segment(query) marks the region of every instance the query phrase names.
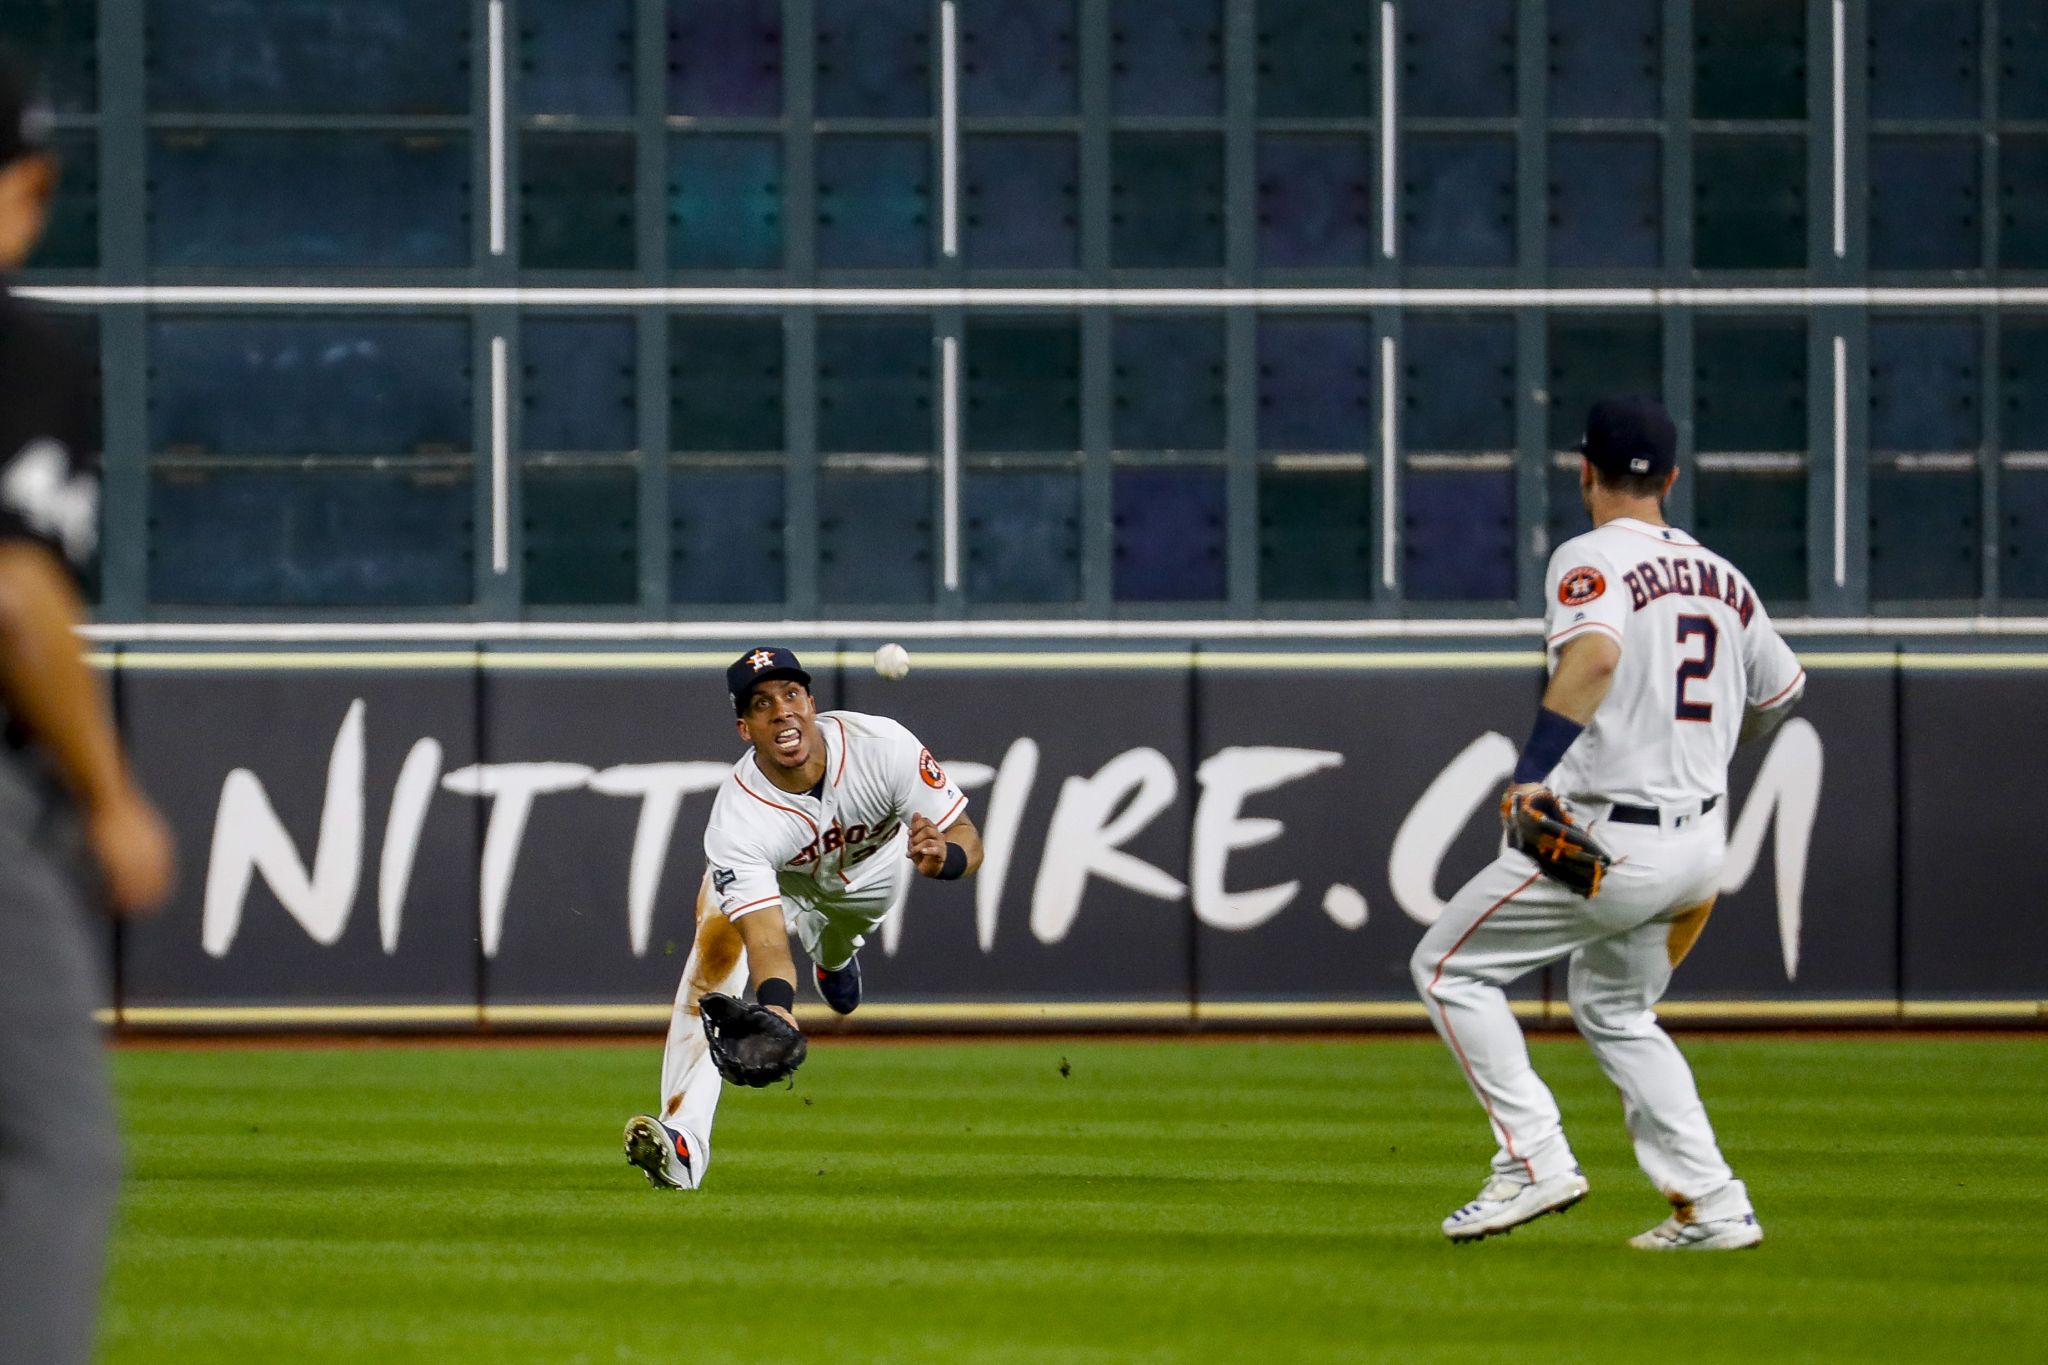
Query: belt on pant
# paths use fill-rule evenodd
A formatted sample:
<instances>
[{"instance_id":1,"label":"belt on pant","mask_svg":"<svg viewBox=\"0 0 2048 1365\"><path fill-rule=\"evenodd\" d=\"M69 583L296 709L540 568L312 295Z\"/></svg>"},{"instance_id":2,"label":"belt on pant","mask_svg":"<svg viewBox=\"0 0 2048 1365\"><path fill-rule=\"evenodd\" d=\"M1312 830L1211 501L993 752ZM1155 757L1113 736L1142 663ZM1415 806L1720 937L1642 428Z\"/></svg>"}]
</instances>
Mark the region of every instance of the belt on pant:
<instances>
[{"instance_id":1,"label":"belt on pant","mask_svg":"<svg viewBox=\"0 0 2048 1365\"><path fill-rule=\"evenodd\" d=\"M1616 822L1652 826L1660 826L1663 822L1663 814L1657 808L1616 803L1609 812L1606 819ZM1707 799L1700 804L1698 814L1703 815L1711 811L1718 803L1720 796L1715 796Z\"/></svg>"}]
</instances>

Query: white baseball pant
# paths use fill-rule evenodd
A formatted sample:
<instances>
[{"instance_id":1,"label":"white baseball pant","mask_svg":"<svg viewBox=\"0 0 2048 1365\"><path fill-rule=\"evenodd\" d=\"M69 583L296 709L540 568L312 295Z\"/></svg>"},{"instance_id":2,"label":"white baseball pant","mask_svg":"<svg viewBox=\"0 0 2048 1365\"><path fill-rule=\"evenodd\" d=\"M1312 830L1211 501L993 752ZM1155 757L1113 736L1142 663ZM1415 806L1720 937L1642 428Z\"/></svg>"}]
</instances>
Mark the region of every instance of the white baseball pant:
<instances>
[{"instance_id":1,"label":"white baseball pant","mask_svg":"<svg viewBox=\"0 0 2048 1365\"><path fill-rule=\"evenodd\" d=\"M1514 1179L1544 1180L1576 1167L1554 1098L1530 1064L1523 1035L1502 988L1533 969L1569 958L1568 994L1574 1022L1620 1094L1638 1162L1653 1184L1676 1204L1697 1201L1724 1190L1744 1207L1715 1213L1734 1217L1752 1210L1721 1154L1689 1067L1653 1013L1676 967L1696 939L1713 905L1727 842L1724 806L1661 827L1597 821L1597 836L1616 857L1594 899L1583 898L1537 872L1533 860L1509 849L1460 889L1410 959L1413 976L1428 1011L1487 1113L1498 1144L1493 1169Z\"/></svg>"},{"instance_id":2,"label":"white baseball pant","mask_svg":"<svg viewBox=\"0 0 2048 1365\"><path fill-rule=\"evenodd\" d=\"M697 911L699 927L675 999L662 1063L660 1116L665 1124L684 1133L690 1147L693 1172L700 1182L710 1162L710 1134L724 1083L710 1059L696 1001L713 992L745 997L749 977L744 948L711 899L707 881L700 889ZM914 870L906 855L907 833L871 855L876 864L894 869L854 897L815 902L802 899L785 888L782 906L786 924L813 963L835 970L849 962L875 928L902 904Z\"/></svg>"}]
</instances>

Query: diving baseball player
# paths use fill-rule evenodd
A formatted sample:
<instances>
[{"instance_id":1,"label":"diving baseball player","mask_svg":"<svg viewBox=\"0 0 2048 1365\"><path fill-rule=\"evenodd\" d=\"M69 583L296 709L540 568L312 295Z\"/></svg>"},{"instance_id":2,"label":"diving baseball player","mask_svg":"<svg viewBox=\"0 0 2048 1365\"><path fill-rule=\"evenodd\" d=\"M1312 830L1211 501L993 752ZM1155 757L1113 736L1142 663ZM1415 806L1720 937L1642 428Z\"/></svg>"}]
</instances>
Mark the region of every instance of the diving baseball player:
<instances>
[{"instance_id":1,"label":"diving baseball player","mask_svg":"<svg viewBox=\"0 0 2048 1365\"><path fill-rule=\"evenodd\" d=\"M706 995L731 997L748 984L776 1030L794 1031L795 972L787 940L793 932L812 961L817 991L834 1012L850 1014L861 1000L858 952L869 934L902 903L912 872L944 881L964 877L979 868L983 848L962 794L916 737L894 720L852 712L816 712L809 675L787 649L761 647L738 658L726 672L740 736L751 746L716 795L705 839L707 869L697 903L698 928L676 998L662 1068L659 1111L631 1119L625 1129L626 1156L658 1188L693 1189L701 1183L710 1160L709 1138L723 1080L698 1009Z\"/></svg>"},{"instance_id":2,"label":"diving baseball player","mask_svg":"<svg viewBox=\"0 0 2048 1365\"><path fill-rule=\"evenodd\" d=\"M1502 987L1533 969L1567 958L1573 1020L1623 1099L1625 1120L1641 1167L1674 1208L1668 1220L1629 1241L1637 1249L1723 1249L1755 1246L1763 1237L1746 1189L1721 1155L1688 1066L1653 1014L1674 970L1699 935L1716 897L1725 848L1727 767L1737 744L1773 730L1802 695L1805 674L1744 577L1732 564L1663 520L1662 502L1677 477L1673 422L1655 401L1630 397L1594 405L1581 448L1580 492L1595 528L1556 549L1545 580L1549 679L1535 725L1502 801L1509 846L1456 895L1413 953L1411 971L1428 1011L1485 1110L1499 1148L1480 1194L1442 1222L1452 1241L1481 1239L1574 1204L1588 1192L1550 1092L1534 1072Z\"/></svg>"}]
</instances>

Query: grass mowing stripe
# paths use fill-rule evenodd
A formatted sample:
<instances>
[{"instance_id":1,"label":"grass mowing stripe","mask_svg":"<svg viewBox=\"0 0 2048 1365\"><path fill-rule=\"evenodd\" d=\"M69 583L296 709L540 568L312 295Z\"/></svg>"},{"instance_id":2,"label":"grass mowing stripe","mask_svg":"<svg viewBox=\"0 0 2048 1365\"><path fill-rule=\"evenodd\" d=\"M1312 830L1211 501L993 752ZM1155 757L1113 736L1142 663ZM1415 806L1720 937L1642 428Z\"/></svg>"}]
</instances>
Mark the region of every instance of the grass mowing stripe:
<instances>
[{"instance_id":1,"label":"grass mowing stripe","mask_svg":"<svg viewBox=\"0 0 2048 1365\"><path fill-rule=\"evenodd\" d=\"M1579 1044L1534 1043L1595 1191L1579 1209L1475 1247L1449 1247L1435 1223L1479 1185L1491 1144L1452 1059L1432 1038L1160 1045L1062 1040L816 1048L793 1090L727 1092L707 1187L682 1196L649 1191L617 1152L620 1124L651 1092L658 1048L127 1051L116 1056L131 1158L103 1337L108 1362L290 1361L749 1362L799 1353L847 1362L1636 1360L1680 1349L1690 1361L1947 1359L1961 1343L2038 1341L2048 1329L2048 1193L2027 1177L2048 1153L2048 1045L2032 1039L1702 1040L1687 1046L1726 1149L1756 1197L1768 1240L1755 1254L1657 1257L1620 1246L1664 1211L1633 1165L1613 1093Z\"/></svg>"}]
</instances>

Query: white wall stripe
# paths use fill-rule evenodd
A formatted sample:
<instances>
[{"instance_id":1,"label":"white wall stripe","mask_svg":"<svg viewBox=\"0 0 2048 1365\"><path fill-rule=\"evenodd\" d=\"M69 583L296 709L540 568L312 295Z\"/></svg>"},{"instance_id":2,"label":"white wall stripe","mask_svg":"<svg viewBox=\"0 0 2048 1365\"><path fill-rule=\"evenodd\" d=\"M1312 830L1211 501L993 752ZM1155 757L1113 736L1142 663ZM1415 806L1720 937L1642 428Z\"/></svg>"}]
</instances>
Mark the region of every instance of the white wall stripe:
<instances>
[{"instance_id":1,"label":"white wall stripe","mask_svg":"<svg viewBox=\"0 0 2048 1365\"><path fill-rule=\"evenodd\" d=\"M1397 155L1398 151L1395 16L1392 0L1380 0L1380 147L1381 249L1383 257L1390 260L1397 255Z\"/></svg>"},{"instance_id":2,"label":"white wall stripe","mask_svg":"<svg viewBox=\"0 0 2048 1365\"><path fill-rule=\"evenodd\" d=\"M941 411L942 550L944 588L955 592L960 586L960 406L959 337L949 335L942 338Z\"/></svg>"},{"instance_id":3,"label":"white wall stripe","mask_svg":"<svg viewBox=\"0 0 2048 1365\"><path fill-rule=\"evenodd\" d=\"M504 574L509 566L509 408L507 338L495 335L491 340L490 360L491 368L490 420L491 520L492 569L494 573Z\"/></svg>"},{"instance_id":4,"label":"white wall stripe","mask_svg":"<svg viewBox=\"0 0 2048 1365\"><path fill-rule=\"evenodd\" d=\"M489 251L494 255L503 255L506 249L507 194L506 171L505 0L489 0L487 25L487 99Z\"/></svg>"},{"instance_id":5,"label":"white wall stripe","mask_svg":"<svg viewBox=\"0 0 2048 1365\"><path fill-rule=\"evenodd\" d=\"M1833 339L1833 479L1832 495L1833 515L1833 581L1838 588L1846 585L1846 545L1847 511L1846 507L1848 440L1847 425L1848 419L1846 339L1838 334Z\"/></svg>"},{"instance_id":6,"label":"white wall stripe","mask_svg":"<svg viewBox=\"0 0 2048 1365\"><path fill-rule=\"evenodd\" d=\"M1832 174L1833 254L1838 259L1846 257L1847 240L1846 173L1846 89L1845 0L1832 0Z\"/></svg>"},{"instance_id":7,"label":"white wall stripe","mask_svg":"<svg viewBox=\"0 0 2048 1365\"><path fill-rule=\"evenodd\" d=\"M1147 308L1362 309L1378 307L1433 309L1499 308L1642 309L1675 306L1741 309L1847 307L1925 308L2048 307L2048 286L1501 288L1093 288L545 287L218 285L31 285L13 291L22 296L66 305L265 308L371 307L460 308L479 306L564 307L714 307Z\"/></svg>"},{"instance_id":8,"label":"white wall stripe","mask_svg":"<svg viewBox=\"0 0 2048 1365\"><path fill-rule=\"evenodd\" d=\"M941 156L941 247L943 255L949 258L958 256L958 166L959 162L957 13L954 0L942 0L940 7L941 53Z\"/></svg>"},{"instance_id":9,"label":"white wall stripe","mask_svg":"<svg viewBox=\"0 0 2048 1365\"><path fill-rule=\"evenodd\" d=\"M1381 546L1381 585L1392 590L1396 580L1395 542L1398 452L1396 416L1396 348L1392 336L1382 336L1379 355L1380 383Z\"/></svg>"},{"instance_id":10,"label":"white wall stripe","mask_svg":"<svg viewBox=\"0 0 2048 1365\"><path fill-rule=\"evenodd\" d=\"M1539 618L1457 619L1221 620L1027 619L913 620L612 621L382 622L102 623L81 627L80 635L98 644L348 644L676 642L775 638L801 642L807 640L1258 640L1501 639L1539 636L1543 623ZM1783 633L1814 638L2025 637L2048 635L2048 617L1979 617L1773 618Z\"/></svg>"}]
</instances>

